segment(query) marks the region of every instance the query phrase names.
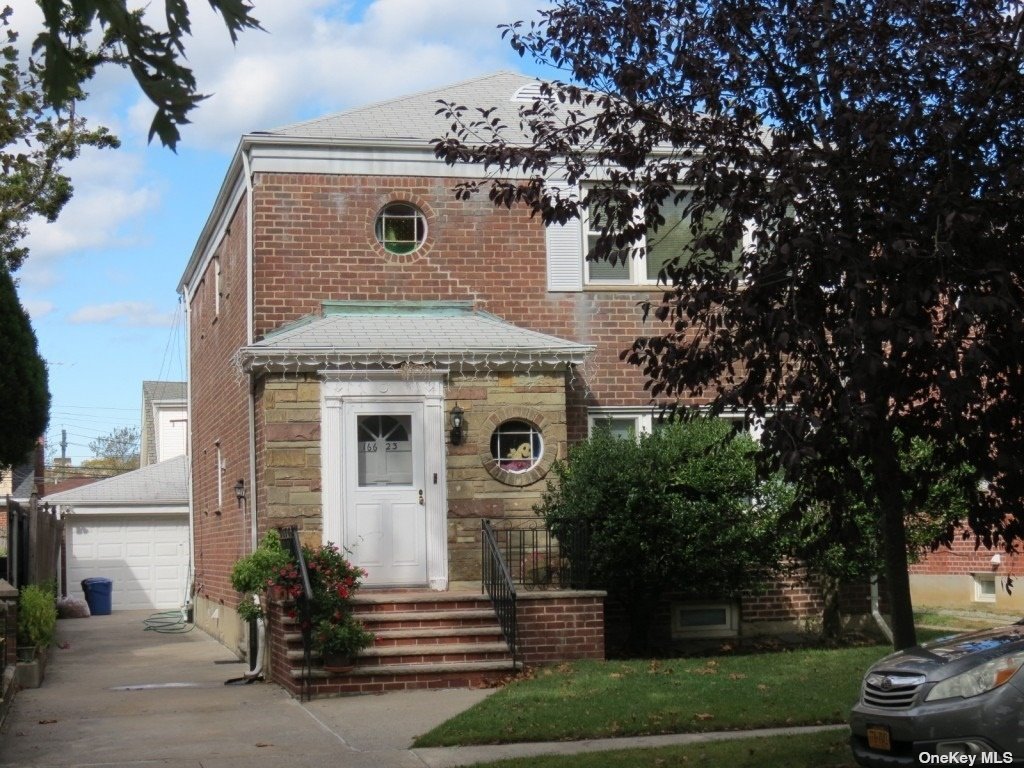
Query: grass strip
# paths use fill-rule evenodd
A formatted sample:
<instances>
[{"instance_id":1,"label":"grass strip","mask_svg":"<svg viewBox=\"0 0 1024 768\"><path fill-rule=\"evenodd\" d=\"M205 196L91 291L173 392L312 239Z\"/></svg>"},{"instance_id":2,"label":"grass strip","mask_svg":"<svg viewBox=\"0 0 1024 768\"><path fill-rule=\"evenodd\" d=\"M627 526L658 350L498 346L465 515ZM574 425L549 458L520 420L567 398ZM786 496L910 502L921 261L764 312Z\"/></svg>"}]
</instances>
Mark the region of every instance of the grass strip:
<instances>
[{"instance_id":1,"label":"grass strip","mask_svg":"<svg viewBox=\"0 0 1024 768\"><path fill-rule=\"evenodd\" d=\"M883 645L832 649L817 649L706 658L593 662L583 661L538 669L527 678L514 681L479 704L416 739L417 747L540 741L552 741L675 733L721 731L845 722L857 695L864 670L888 651Z\"/></svg>"},{"instance_id":2,"label":"grass strip","mask_svg":"<svg viewBox=\"0 0 1024 768\"><path fill-rule=\"evenodd\" d=\"M588 753L569 755L533 757L486 763L487 768L667 768L671 766L699 766L703 768L856 768L848 744L849 734L844 729L830 732L712 742L684 746Z\"/></svg>"}]
</instances>

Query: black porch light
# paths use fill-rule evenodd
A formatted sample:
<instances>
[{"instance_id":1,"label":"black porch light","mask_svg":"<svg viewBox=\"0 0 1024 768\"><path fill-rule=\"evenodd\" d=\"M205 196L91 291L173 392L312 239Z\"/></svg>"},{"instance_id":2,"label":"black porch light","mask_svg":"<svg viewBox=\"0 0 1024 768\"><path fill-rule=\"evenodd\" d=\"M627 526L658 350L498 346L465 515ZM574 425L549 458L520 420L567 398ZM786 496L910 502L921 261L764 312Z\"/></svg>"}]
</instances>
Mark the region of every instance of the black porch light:
<instances>
[{"instance_id":1,"label":"black porch light","mask_svg":"<svg viewBox=\"0 0 1024 768\"><path fill-rule=\"evenodd\" d=\"M245 485L243 479L239 479L234 486L234 491L236 499L240 506L245 500Z\"/></svg>"},{"instance_id":2,"label":"black porch light","mask_svg":"<svg viewBox=\"0 0 1024 768\"><path fill-rule=\"evenodd\" d=\"M452 409L450 414L451 426L450 440L452 445L462 445L463 439L464 411L456 404Z\"/></svg>"}]
</instances>

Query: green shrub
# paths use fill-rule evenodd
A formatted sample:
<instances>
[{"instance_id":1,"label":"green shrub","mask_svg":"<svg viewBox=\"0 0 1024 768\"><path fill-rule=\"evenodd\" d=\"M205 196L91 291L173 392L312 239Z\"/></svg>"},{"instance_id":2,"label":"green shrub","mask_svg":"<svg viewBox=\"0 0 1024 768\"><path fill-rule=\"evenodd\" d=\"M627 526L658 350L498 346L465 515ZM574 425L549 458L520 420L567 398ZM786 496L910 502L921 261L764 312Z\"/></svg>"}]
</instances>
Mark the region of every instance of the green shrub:
<instances>
[{"instance_id":1,"label":"green shrub","mask_svg":"<svg viewBox=\"0 0 1024 768\"><path fill-rule=\"evenodd\" d=\"M18 645L40 648L48 647L54 640L57 617L56 597L53 590L43 585L29 585L22 588L19 598L18 615Z\"/></svg>"},{"instance_id":2,"label":"green shrub","mask_svg":"<svg viewBox=\"0 0 1024 768\"><path fill-rule=\"evenodd\" d=\"M733 435L731 425L719 419L699 418L663 425L653 433L625 440L601 428L589 439L571 447L567 460L555 462L550 482L536 511L544 516L558 540L571 543L582 526L586 543L573 555L586 557L589 586L606 589L611 600L627 608L632 652L646 652L655 610L661 595L671 592L702 600L728 598L757 585L778 566L782 554L777 528L779 518L788 504L788 489L781 482L759 483L756 470L757 444L747 435Z\"/></svg>"},{"instance_id":3,"label":"green shrub","mask_svg":"<svg viewBox=\"0 0 1024 768\"><path fill-rule=\"evenodd\" d=\"M261 617L263 612L253 599L253 595L258 595L274 584L282 569L292 564L292 555L284 549L277 531L272 529L267 531L259 546L250 554L240 559L234 564L231 575L232 586L243 595L238 607L238 614L244 620Z\"/></svg>"}]
</instances>

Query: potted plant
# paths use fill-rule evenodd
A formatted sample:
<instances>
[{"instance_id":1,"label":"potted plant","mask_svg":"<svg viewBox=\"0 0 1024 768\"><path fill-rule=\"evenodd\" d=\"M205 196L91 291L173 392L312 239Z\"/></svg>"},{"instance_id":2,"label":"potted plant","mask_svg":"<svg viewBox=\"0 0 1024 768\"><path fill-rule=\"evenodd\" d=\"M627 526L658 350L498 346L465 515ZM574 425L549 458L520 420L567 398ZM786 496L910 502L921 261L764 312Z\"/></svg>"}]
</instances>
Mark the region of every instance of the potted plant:
<instances>
[{"instance_id":1,"label":"potted plant","mask_svg":"<svg viewBox=\"0 0 1024 768\"><path fill-rule=\"evenodd\" d=\"M264 613L261 603L256 599L263 593L276 585L282 569L292 565L292 556L284 549L277 531L271 528L266 533L259 545L252 553L239 559L232 568L231 579L232 586L243 595L237 610L241 619L248 621L262 617Z\"/></svg>"},{"instance_id":2,"label":"potted plant","mask_svg":"<svg viewBox=\"0 0 1024 768\"><path fill-rule=\"evenodd\" d=\"M349 613L338 619L322 619L315 626L313 634L313 645L319 649L324 669L331 671L347 671L353 667L358 653L372 642L374 637L353 614Z\"/></svg>"},{"instance_id":3,"label":"potted plant","mask_svg":"<svg viewBox=\"0 0 1024 768\"><path fill-rule=\"evenodd\" d=\"M303 629L310 631L313 649L321 655L326 669L338 671L351 668L358 653L372 643L374 635L365 629L353 611L353 598L367 572L350 562L345 551L333 544L329 543L316 548L304 548L312 595ZM295 598L302 596L301 577L294 562L279 569L277 583L285 588L286 593ZM299 615L297 609L293 609L292 616Z\"/></svg>"},{"instance_id":4,"label":"potted plant","mask_svg":"<svg viewBox=\"0 0 1024 768\"><path fill-rule=\"evenodd\" d=\"M19 595L17 622L17 679L20 686L26 688L33 688L41 685L44 673L46 660L46 650L53 642L56 632L57 613L55 591L52 587L32 584L22 588Z\"/></svg>"}]
</instances>

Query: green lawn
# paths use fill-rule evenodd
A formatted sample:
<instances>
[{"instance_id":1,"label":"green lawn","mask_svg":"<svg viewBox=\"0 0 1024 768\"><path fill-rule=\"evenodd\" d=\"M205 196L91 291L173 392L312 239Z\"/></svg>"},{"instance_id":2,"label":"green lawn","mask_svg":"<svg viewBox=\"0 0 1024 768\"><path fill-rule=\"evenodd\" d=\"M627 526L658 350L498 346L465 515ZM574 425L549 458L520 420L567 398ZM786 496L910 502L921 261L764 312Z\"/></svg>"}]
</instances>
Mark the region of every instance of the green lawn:
<instances>
[{"instance_id":1,"label":"green lawn","mask_svg":"<svg viewBox=\"0 0 1024 768\"><path fill-rule=\"evenodd\" d=\"M549 741L671 733L721 731L792 725L844 723L857 696L864 669L888 651L883 645L834 649L818 649L691 659L579 662L541 669L528 678L514 681L484 701L417 739L416 747L532 741Z\"/></svg>"},{"instance_id":2,"label":"green lawn","mask_svg":"<svg viewBox=\"0 0 1024 768\"><path fill-rule=\"evenodd\" d=\"M844 729L832 732L757 739L743 739L687 746L591 753L566 756L531 757L485 764L489 768L666 768L670 766L700 766L704 768L856 768L848 744L848 734Z\"/></svg>"}]
</instances>

